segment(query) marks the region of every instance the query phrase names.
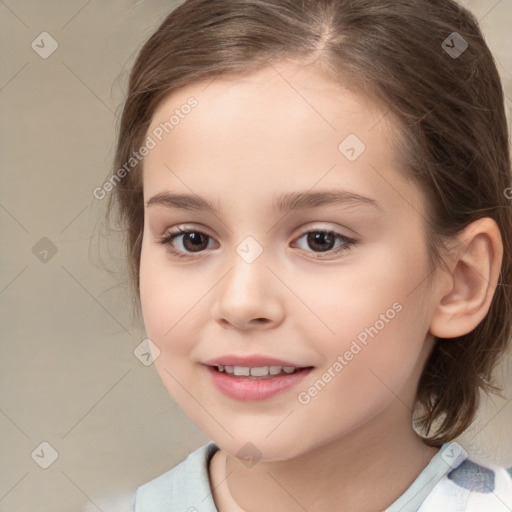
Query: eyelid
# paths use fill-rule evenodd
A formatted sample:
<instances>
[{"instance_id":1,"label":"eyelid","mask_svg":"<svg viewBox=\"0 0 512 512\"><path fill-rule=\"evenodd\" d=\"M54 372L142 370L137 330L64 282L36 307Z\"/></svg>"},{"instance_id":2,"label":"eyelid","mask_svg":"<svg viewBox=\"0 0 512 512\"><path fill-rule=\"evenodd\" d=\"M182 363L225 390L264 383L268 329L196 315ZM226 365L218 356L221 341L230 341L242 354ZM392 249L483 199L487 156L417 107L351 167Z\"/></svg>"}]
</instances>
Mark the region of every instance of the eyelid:
<instances>
[{"instance_id":1,"label":"eyelid","mask_svg":"<svg viewBox=\"0 0 512 512\"><path fill-rule=\"evenodd\" d=\"M164 233L158 237L158 241L161 241L165 239L169 238L174 235L179 235L184 233L195 232L200 233L205 235L211 239L215 238L214 236L209 234L209 230L203 226L197 225L193 225L181 224L164 230Z\"/></svg>"},{"instance_id":2,"label":"eyelid","mask_svg":"<svg viewBox=\"0 0 512 512\"><path fill-rule=\"evenodd\" d=\"M329 227L329 223L315 222L313 221L312 223L308 223L307 228L301 227L298 232L299 234L294 237L301 236L305 234L313 231L332 232L347 238L353 238L361 236L357 232L344 226L337 225L333 226L332 223ZM308 224L314 224L311 226Z\"/></svg>"},{"instance_id":3,"label":"eyelid","mask_svg":"<svg viewBox=\"0 0 512 512\"><path fill-rule=\"evenodd\" d=\"M174 236L178 236L182 234L186 234L190 232L199 233L203 234L208 238L215 241L219 246L221 244L216 241L216 236L217 236L213 230L200 223L188 223L184 222L184 223L165 228L162 235L157 235L155 232L156 241L164 245L166 244L166 240L170 239ZM194 253L188 253L192 255Z\"/></svg>"}]
</instances>

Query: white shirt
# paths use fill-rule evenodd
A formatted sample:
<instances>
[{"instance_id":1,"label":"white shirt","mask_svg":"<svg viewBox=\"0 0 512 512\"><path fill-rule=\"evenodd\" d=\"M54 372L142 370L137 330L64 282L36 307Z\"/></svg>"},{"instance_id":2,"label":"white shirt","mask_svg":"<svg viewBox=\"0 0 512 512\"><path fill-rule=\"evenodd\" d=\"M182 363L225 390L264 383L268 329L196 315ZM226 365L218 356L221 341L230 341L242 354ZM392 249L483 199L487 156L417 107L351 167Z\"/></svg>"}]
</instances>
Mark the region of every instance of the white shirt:
<instances>
[{"instance_id":1,"label":"white shirt","mask_svg":"<svg viewBox=\"0 0 512 512\"><path fill-rule=\"evenodd\" d=\"M472 462L461 446L454 442L444 444L440 450L408 489L390 506L383 512L512 512L512 478L504 468L496 468L485 467ZM208 474L209 462L219 447L211 441L193 452L182 462L174 468L138 488L134 499L133 512L218 512L212 497Z\"/></svg>"}]
</instances>

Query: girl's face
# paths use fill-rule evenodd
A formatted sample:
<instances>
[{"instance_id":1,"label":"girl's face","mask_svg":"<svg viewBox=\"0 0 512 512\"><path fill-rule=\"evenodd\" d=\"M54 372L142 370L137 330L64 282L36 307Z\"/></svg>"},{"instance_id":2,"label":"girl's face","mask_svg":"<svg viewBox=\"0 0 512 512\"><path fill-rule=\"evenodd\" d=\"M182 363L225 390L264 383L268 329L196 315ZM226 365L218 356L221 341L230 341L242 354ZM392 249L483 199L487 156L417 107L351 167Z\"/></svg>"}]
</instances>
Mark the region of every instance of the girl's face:
<instances>
[{"instance_id":1,"label":"girl's face","mask_svg":"<svg viewBox=\"0 0 512 512\"><path fill-rule=\"evenodd\" d=\"M141 302L148 336L161 352L154 364L174 400L199 428L231 455L252 450L265 460L284 460L355 433L399 425L409 427L416 386L433 339L428 330L435 306L434 295L426 291L431 275L424 232L424 201L420 191L399 172L392 148L394 129L386 118L386 113L321 77L317 71L283 62L246 77L217 79L188 86L172 94L157 109L148 132L151 149L145 158L143 179L145 214L140 273ZM310 368L289 377L277 376L260 380L217 373L207 362L227 356L277 358L295 367ZM262 361L238 365L245 367L273 366ZM215 383L225 382L224 392ZM289 385L274 393L283 382Z\"/></svg>"}]
</instances>

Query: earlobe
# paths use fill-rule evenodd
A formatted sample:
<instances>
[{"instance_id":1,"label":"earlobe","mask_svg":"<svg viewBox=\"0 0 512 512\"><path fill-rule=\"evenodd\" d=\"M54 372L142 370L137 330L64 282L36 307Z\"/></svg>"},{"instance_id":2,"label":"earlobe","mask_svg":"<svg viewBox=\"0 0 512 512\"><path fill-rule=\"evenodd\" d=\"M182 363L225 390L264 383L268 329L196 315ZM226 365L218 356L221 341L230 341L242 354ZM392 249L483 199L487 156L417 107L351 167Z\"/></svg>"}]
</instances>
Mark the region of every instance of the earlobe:
<instances>
[{"instance_id":1,"label":"earlobe","mask_svg":"<svg viewBox=\"0 0 512 512\"><path fill-rule=\"evenodd\" d=\"M455 263L450 265L450 288L447 293L445 289L439 291L430 328L430 333L439 338L452 338L464 335L474 330L487 314L498 282L503 256L503 244L499 229L495 221L489 217L475 221L464 229L457 237L457 247L455 251Z\"/></svg>"}]
</instances>

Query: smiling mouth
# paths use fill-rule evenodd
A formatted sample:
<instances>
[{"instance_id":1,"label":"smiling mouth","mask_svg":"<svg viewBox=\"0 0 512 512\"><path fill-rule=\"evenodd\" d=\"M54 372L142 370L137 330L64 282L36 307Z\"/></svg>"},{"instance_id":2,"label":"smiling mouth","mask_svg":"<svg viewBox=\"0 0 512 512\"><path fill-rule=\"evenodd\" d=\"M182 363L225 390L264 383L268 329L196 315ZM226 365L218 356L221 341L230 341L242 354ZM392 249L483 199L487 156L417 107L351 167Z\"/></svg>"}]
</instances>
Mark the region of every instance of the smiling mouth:
<instances>
[{"instance_id":1,"label":"smiling mouth","mask_svg":"<svg viewBox=\"0 0 512 512\"><path fill-rule=\"evenodd\" d=\"M213 368L217 371L231 377L234 377L250 379L265 379L275 377L281 375L289 375L303 371L313 367L306 367L274 366L247 367L243 366L214 365Z\"/></svg>"}]
</instances>

